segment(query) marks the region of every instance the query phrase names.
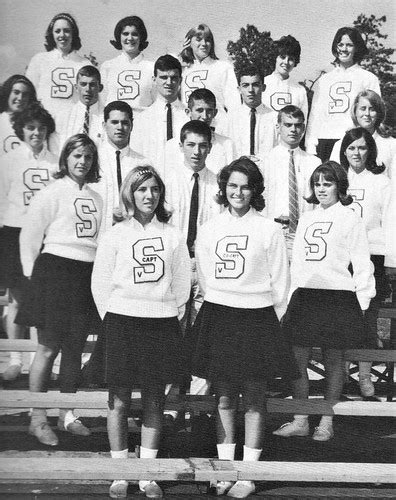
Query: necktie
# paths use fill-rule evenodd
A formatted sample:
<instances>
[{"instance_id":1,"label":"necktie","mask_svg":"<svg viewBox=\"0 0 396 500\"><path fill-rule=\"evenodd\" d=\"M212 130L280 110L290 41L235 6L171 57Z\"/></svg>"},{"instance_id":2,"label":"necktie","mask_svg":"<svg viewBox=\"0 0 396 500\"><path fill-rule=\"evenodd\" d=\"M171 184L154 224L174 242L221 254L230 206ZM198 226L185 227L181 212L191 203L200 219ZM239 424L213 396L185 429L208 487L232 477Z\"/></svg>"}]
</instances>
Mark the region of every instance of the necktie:
<instances>
[{"instance_id":1,"label":"necktie","mask_svg":"<svg viewBox=\"0 0 396 500\"><path fill-rule=\"evenodd\" d=\"M193 174L194 179L194 183L192 191L190 207L188 229L187 242L188 250L189 248L190 257L194 257L194 245L197 233L197 225L199 194L199 176L198 172Z\"/></svg>"},{"instance_id":2,"label":"necktie","mask_svg":"<svg viewBox=\"0 0 396 500\"><path fill-rule=\"evenodd\" d=\"M89 111L89 107L87 104L84 117L83 132L84 134L89 135L89 118L90 120Z\"/></svg>"},{"instance_id":3,"label":"necktie","mask_svg":"<svg viewBox=\"0 0 396 500\"><path fill-rule=\"evenodd\" d=\"M251 108L250 113L250 155L254 155L255 153L255 136L256 116L256 108Z\"/></svg>"},{"instance_id":4,"label":"necktie","mask_svg":"<svg viewBox=\"0 0 396 500\"><path fill-rule=\"evenodd\" d=\"M167 110L167 140L172 139L173 135L172 117L172 113L171 104L169 103L166 104Z\"/></svg>"},{"instance_id":5,"label":"necktie","mask_svg":"<svg viewBox=\"0 0 396 500\"><path fill-rule=\"evenodd\" d=\"M120 156L121 152L120 150L116 150L115 155L116 153L116 159L117 173L117 177L118 189L119 191L122 183L121 167Z\"/></svg>"},{"instance_id":6,"label":"necktie","mask_svg":"<svg viewBox=\"0 0 396 500\"><path fill-rule=\"evenodd\" d=\"M289 232L295 233L297 227L299 215L298 192L294 161L293 150L289 150L290 157L289 158Z\"/></svg>"}]
</instances>

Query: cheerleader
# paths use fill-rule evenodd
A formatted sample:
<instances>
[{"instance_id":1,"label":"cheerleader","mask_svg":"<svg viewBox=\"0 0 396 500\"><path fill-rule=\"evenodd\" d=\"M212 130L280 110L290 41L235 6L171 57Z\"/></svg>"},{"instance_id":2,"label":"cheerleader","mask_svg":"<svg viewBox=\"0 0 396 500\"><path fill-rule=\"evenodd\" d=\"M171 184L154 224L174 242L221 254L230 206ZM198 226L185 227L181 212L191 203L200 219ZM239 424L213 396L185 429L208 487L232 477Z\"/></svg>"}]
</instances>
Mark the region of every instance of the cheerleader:
<instances>
[{"instance_id":1,"label":"cheerleader","mask_svg":"<svg viewBox=\"0 0 396 500\"><path fill-rule=\"evenodd\" d=\"M35 89L31 81L24 76L16 74L8 78L2 85L0 89L0 156L18 147L21 143L20 139L16 136L13 128L13 124L17 115L25 110L29 104L37 100Z\"/></svg>"},{"instance_id":2,"label":"cheerleader","mask_svg":"<svg viewBox=\"0 0 396 500\"><path fill-rule=\"evenodd\" d=\"M357 28L343 27L338 30L333 40L332 47L332 52L335 58L335 69L323 75L318 81L314 93L307 129L305 142L307 152L319 156L323 162L329 158L335 142L342 137L346 130L352 127L352 122L350 113L352 105L357 94L362 90L370 89L380 94L379 79L372 73L361 68L359 64L368 52L362 37Z\"/></svg>"},{"instance_id":3,"label":"cheerleader","mask_svg":"<svg viewBox=\"0 0 396 500\"><path fill-rule=\"evenodd\" d=\"M181 334L178 317L182 317L190 291L190 268L189 257L185 240L180 232L168 223L171 214L164 208L165 187L157 172L151 166L139 166L130 171L123 182L120 193L120 209L116 216L118 223L105 233L99 245L92 278L92 290L99 313L104 322L105 344L105 377L109 388L108 433L112 458L128 458L128 417L132 387L141 387L143 414L140 454L140 458L156 458L159 447L165 397L164 392L166 383L177 382L182 375L180 358ZM155 482L141 480L138 487L150 498L162 498L162 490ZM115 480L110 487L110 497L115 498L126 498L128 481Z\"/></svg>"},{"instance_id":4,"label":"cheerleader","mask_svg":"<svg viewBox=\"0 0 396 500\"><path fill-rule=\"evenodd\" d=\"M26 71L26 77L32 81L37 91L38 98L46 109L53 115L56 123L63 114L68 114L73 104L77 101L74 87L78 70L90 62L76 52L81 48L81 43L78 26L75 20L69 13L59 13L52 19L46 31L44 44L47 52L37 53L31 60Z\"/></svg>"},{"instance_id":5,"label":"cheerleader","mask_svg":"<svg viewBox=\"0 0 396 500\"><path fill-rule=\"evenodd\" d=\"M144 57L143 51L148 45L147 39L148 35L145 25L141 18L134 16L129 16L120 20L116 25L114 31L114 40L110 41L114 48L120 51L121 49L121 54L114 58L106 61L101 65L100 70L104 87L102 96L104 105L117 100L125 101L130 105L134 112L141 111L149 106L154 102L155 96L155 92L152 78L154 65L152 61L147 61Z\"/></svg>"},{"instance_id":6,"label":"cheerleader","mask_svg":"<svg viewBox=\"0 0 396 500\"><path fill-rule=\"evenodd\" d=\"M9 290L10 301L8 306L7 323L7 334L9 339L19 339L24 337L25 328L14 323L20 304L25 283L21 265L19 247L19 234L25 218L28 207L35 195L51 181L51 176L58 168L57 159L47 148L46 144L49 136L55 129L55 124L51 116L39 103L35 102L16 115L13 125L14 132L21 145L0 158L0 227L3 225L1 243L0 269L1 281ZM11 352L9 364L2 376L4 380L14 380L21 374L22 366L22 352Z\"/></svg>"},{"instance_id":7,"label":"cheerleader","mask_svg":"<svg viewBox=\"0 0 396 500\"><path fill-rule=\"evenodd\" d=\"M242 457L246 461L258 461L262 450L266 404L265 398L266 380L280 374L289 377L295 376L294 363L291 354L282 341L279 322L285 311L289 280L289 271L284 238L277 224L263 217L259 212L265 207L262 193L264 189L263 177L255 163L247 157L241 157L222 169L218 178L219 190L217 202L227 208L223 213L205 223L199 230L195 250L197 261L199 282L204 294L204 301L194 325L196 344L193 357L193 374L212 382L217 401L217 446L219 459L233 460L236 446L236 412L239 394L243 396L245 408L245 444ZM217 482L216 493L244 499L256 489L252 481L237 481L234 485L229 482Z\"/></svg>"},{"instance_id":8,"label":"cheerleader","mask_svg":"<svg viewBox=\"0 0 396 500\"><path fill-rule=\"evenodd\" d=\"M200 88L207 88L215 94L219 113L214 121L219 133L225 130L225 112L239 107L241 102L238 90L238 85L232 64L227 61L223 61L219 60L215 53L215 44L213 34L209 27L202 23L197 26L192 28L187 32L180 57L183 68L181 91L181 100L187 108L189 97L193 90Z\"/></svg>"},{"instance_id":9,"label":"cheerleader","mask_svg":"<svg viewBox=\"0 0 396 500\"><path fill-rule=\"evenodd\" d=\"M312 194L306 201L319 205L318 209L303 213L299 221L295 238L291 266L291 297L283 323L283 330L291 343L302 377L294 382L293 396L299 399L307 399L309 394L308 364L312 347L322 347L327 383L325 399L331 401L339 400L342 391L344 375L343 350L361 346L364 336L363 311L367 311L371 299L375 294L375 284L365 228L362 219L348 207L352 202L352 197L347 195L348 181L346 171L336 162L328 161L316 168L310 179ZM293 422L285 424L272 433L284 437L309 435L308 415L295 415ZM331 416L323 416L313 435L315 441L328 441L334 434ZM352 264L353 275L349 272Z\"/></svg>"},{"instance_id":10,"label":"cheerleader","mask_svg":"<svg viewBox=\"0 0 396 500\"><path fill-rule=\"evenodd\" d=\"M385 173L391 178L392 172L396 171L396 139L391 136L387 127L384 122L386 118L386 108L384 103L380 96L375 92L371 90L364 90L357 95L353 104L351 111L352 119L355 127L361 127L370 133L375 141L378 153L376 162L385 166ZM330 159L335 161L340 162L340 155L341 139L335 143Z\"/></svg>"},{"instance_id":11,"label":"cheerleader","mask_svg":"<svg viewBox=\"0 0 396 500\"><path fill-rule=\"evenodd\" d=\"M349 187L348 192L353 198L353 203L349 206L362 218L367 231L371 260L374 266L374 271L376 294L365 314L364 318L366 333L366 347L377 348L377 324L378 312L382 301L389 295L390 289L384 266L385 243L384 224L384 218L390 199L390 180L383 174L384 166L378 166L376 162L377 150L374 138L369 131L363 128L356 128L348 131L342 140L340 154L340 163L348 172ZM359 362L359 382L362 395L366 397L374 396L374 387L370 375L372 362Z\"/></svg>"},{"instance_id":12,"label":"cheerleader","mask_svg":"<svg viewBox=\"0 0 396 500\"><path fill-rule=\"evenodd\" d=\"M75 393L80 381L82 351L97 314L90 289L91 275L96 249L96 241L101 220L101 197L87 185L97 182L99 177L98 157L96 147L91 139L84 134L78 134L69 138L63 147L59 161L59 171L54 174L56 180L37 196L28 211L20 236L21 260L25 277L30 280L30 291L29 296L22 308L18 319L21 323L38 327L38 346L30 371L30 392L46 392L50 377L52 365L58 353L62 352L60 367L60 391L64 393ZM41 443L51 446L58 445L58 438L47 422L46 410L34 408L32 412L29 433L35 436ZM61 409L59 413L58 429L77 435L89 436L90 432L77 418L71 409Z\"/></svg>"}]
</instances>

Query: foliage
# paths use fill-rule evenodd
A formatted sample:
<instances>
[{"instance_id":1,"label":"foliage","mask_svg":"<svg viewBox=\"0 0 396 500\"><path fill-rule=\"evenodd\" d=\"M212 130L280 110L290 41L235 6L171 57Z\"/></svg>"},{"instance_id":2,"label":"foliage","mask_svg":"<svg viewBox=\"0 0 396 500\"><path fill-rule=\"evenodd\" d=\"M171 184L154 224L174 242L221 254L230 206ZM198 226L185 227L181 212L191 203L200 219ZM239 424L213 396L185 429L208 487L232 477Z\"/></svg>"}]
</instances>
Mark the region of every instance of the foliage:
<instances>
[{"instance_id":1,"label":"foliage","mask_svg":"<svg viewBox=\"0 0 396 500\"><path fill-rule=\"evenodd\" d=\"M84 57L90 61L90 62L93 66L98 67L99 64L97 60L95 55L91 52L88 55L84 54Z\"/></svg>"}]
</instances>

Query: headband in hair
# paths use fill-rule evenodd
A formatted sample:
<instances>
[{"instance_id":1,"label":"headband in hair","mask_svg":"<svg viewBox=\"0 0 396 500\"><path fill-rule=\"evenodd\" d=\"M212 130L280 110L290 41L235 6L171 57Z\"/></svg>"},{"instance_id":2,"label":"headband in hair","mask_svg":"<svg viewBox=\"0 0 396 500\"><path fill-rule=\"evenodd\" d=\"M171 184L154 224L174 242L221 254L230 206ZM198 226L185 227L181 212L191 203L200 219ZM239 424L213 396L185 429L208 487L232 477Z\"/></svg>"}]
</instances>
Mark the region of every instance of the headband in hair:
<instances>
[{"instance_id":1,"label":"headband in hair","mask_svg":"<svg viewBox=\"0 0 396 500\"><path fill-rule=\"evenodd\" d=\"M151 169L145 168L143 168L141 169L136 172L136 176L140 177L141 176L147 174L153 174L153 171Z\"/></svg>"},{"instance_id":2,"label":"headband in hair","mask_svg":"<svg viewBox=\"0 0 396 500\"><path fill-rule=\"evenodd\" d=\"M69 22L71 26L76 27L76 23L72 17L68 14L67 13L63 14L63 13L55 16L52 21L51 24L53 26L57 20L63 19L68 21Z\"/></svg>"},{"instance_id":3,"label":"headband in hair","mask_svg":"<svg viewBox=\"0 0 396 500\"><path fill-rule=\"evenodd\" d=\"M190 46L191 44L191 38L193 37L188 37L186 34L183 44L183 48L186 48Z\"/></svg>"}]
</instances>

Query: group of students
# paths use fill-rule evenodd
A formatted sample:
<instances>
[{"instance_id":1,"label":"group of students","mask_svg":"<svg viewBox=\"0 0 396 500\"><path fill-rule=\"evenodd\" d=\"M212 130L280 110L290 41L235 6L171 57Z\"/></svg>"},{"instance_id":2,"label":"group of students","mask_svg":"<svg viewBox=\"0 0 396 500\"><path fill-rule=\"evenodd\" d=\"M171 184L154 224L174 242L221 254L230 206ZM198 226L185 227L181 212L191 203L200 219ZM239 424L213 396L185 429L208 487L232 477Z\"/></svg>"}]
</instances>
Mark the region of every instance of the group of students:
<instances>
[{"instance_id":1,"label":"group of students","mask_svg":"<svg viewBox=\"0 0 396 500\"><path fill-rule=\"evenodd\" d=\"M75 392L81 381L81 357L88 334L100 335L88 368L93 380L104 379L109 389L108 434L112 458L128 458L128 418L132 387L141 388L143 412L140 458L156 458L159 449L165 398L170 386L192 375L190 394L216 394L218 458L232 461L236 446L236 413L240 393L243 397L245 416L244 460L259 461L264 443L266 381L279 376L291 382L295 398L308 399L309 385L307 370L311 347L322 347L326 372L326 400L340 399L344 377L343 350L375 345L378 307L389 292L384 266L395 267L395 248L391 228L396 158L396 141L386 133L384 108L376 76L358 66L368 50L356 28L340 28L333 39L334 70L320 77L308 121L306 91L289 77L300 59L301 45L290 35L278 40L274 73L265 77L251 64L235 75L231 64L217 59L212 31L203 23L188 31L179 59L167 53L153 63L143 59L148 37L143 20L133 15L118 21L111 44L122 53L97 69L77 54L81 44L76 22L68 13L55 16L46 30L46 52L33 57L25 76L13 75L1 86L0 105L0 209L2 240L1 280L10 290L6 332L10 338L22 338L27 325L38 328L38 347L30 369L30 391L46 392L56 356L61 350L60 391ZM33 408L29 432L45 445L56 446L59 439L48 424L45 410ZM244 499L256 489L252 481L217 482L216 493ZM90 431L70 409L59 411L58 429L77 435L89 435ZM280 437L309 435L308 415L299 415L273 432ZM312 437L317 441L328 441L334 434L331 416L323 416ZM362 395L374 395L369 363L360 365ZM4 378L12 381L22 372L20 353L12 353ZM139 488L150 498L160 498L164 493L155 481L139 481ZM111 498L126 498L128 482L116 479L109 488ZM305 136L306 151L299 146Z\"/></svg>"}]
</instances>

